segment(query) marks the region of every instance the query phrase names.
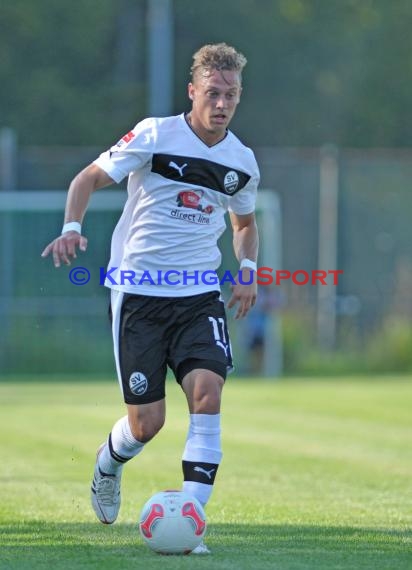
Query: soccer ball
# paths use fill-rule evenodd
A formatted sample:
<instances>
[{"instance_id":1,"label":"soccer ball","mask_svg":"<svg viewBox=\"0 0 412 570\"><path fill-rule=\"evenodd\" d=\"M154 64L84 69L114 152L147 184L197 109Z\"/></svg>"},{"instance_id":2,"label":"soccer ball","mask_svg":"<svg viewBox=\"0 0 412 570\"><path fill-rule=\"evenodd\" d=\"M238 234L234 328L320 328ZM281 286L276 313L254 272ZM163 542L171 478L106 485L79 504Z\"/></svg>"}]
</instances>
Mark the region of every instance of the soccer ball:
<instances>
[{"instance_id":1,"label":"soccer ball","mask_svg":"<svg viewBox=\"0 0 412 570\"><path fill-rule=\"evenodd\" d=\"M153 495L146 503L141 511L139 525L140 534L149 547L154 551L161 554L188 554L201 543L206 531L206 517L203 508L197 499L185 492L176 490L167 490Z\"/></svg>"}]
</instances>

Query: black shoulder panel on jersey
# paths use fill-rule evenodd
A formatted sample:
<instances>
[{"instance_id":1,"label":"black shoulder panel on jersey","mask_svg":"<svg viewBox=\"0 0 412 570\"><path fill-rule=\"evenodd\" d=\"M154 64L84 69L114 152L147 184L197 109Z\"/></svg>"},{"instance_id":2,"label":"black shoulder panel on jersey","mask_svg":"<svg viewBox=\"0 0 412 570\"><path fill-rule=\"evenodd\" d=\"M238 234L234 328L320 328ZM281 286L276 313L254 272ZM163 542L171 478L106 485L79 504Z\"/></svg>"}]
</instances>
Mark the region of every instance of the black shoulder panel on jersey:
<instances>
[{"instance_id":1,"label":"black shoulder panel on jersey","mask_svg":"<svg viewBox=\"0 0 412 570\"><path fill-rule=\"evenodd\" d=\"M250 175L236 169L208 160L195 157L191 157L163 154L154 154L152 161L152 172L159 174L167 178L178 182L200 186L220 192L227 195L232 196L244 187L250 179Z\"/></svg>"}]
</instances>

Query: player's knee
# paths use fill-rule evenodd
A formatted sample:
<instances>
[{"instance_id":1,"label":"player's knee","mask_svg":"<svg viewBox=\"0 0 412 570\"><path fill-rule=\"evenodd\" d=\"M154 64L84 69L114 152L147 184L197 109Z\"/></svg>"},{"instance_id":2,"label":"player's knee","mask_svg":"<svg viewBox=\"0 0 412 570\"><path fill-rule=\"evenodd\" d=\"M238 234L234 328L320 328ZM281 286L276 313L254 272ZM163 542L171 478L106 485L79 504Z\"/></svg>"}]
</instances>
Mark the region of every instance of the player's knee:
<instances>
[{"instance_id":1,"label":"player's knee","mask_svg":"<svg viewBox=\"0 0 412 570\"><path fill-rule=\"evenodd\" d=\"M194 413L203 414L212 414L219 413L220 409L220 396L214 393L206 392L198 398L194 400L193 407Z\"/></svg>"},{"instance_id":2,"label":"player's knee","mask_svg":"<svg viewBox=\"0 0 412 570\"><path fill-rule=\"evenodd\" d=\"M134 422L131 429L134 438L142 443L146 443L150 441L160 430L164 426L164 421L148 420L150 421L145 420L137 422Z\"/></svg>"},{"instance_id":3,"label":"player's knee","mask_svg":"<svg viewBox=\"0 0 412 570\"><path fill-rule=\"evenodd\" d=\"M160 431L164 424L165 418L163 414L145 414L137 417L130 413L129 418L129 422L132 434L134 438L142 443L146 443L149 441Z\"/></svg>"},{"instance_id":4,"label":"player's knee","mask_svg":"<svg viewBox=\"0 0 412 570\"><path fill-rule=\"evenodd\" d=\"M211 373L195 382L193 389L189 394L189 402L192 412L196 414L215 414L220 412L221 394L223 383L223 379L218 376L218 375Z\"/></svg>"}]
</instances>

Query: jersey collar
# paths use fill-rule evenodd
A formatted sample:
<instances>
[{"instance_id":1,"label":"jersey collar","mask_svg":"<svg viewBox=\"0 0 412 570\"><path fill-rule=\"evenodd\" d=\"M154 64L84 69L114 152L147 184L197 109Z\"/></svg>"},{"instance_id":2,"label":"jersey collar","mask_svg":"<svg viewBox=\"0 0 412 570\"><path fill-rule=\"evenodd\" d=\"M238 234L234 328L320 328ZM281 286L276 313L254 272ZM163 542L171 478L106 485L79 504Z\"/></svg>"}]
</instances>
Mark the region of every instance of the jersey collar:
<instances>
[{"instance_id":1,"label":"jersey collar","mask_svg":"<svg viewBox=\"0 0 412 570\"><path fill-rule=\"evenodd\" d=\"M192 134L207 148L211 149L219 145L224 142L227 138L229 134L229 129L226 129L226 132L224 138L212 145L207 145L197 134L193 129L190 124L187 118L188 112L184 112L181 116L185 124L187 129L189 129Z\"/></svg>"}]
</instances>

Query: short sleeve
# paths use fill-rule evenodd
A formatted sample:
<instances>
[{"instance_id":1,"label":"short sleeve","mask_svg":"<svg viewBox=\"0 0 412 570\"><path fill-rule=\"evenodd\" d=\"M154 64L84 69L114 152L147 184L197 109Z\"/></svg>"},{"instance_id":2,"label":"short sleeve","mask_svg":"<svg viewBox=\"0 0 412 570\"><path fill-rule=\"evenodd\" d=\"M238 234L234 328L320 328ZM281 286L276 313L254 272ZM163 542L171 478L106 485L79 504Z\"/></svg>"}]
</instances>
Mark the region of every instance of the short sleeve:
<instances>
[{"instance_id":1,"label":"short sleeve","mask_svg":"<svg viewBox=\"0 0 412 570\"><path fill-rule=\"evenodd\" d=\"M244 215L249 214L255 211L257 195L257 191L260 180L260 173L256 164L256 169L250 179L243 189L238 192L232 197L230 198L228 207L229 211L239 215Z\"/></svg>"},{"instance_id":2,"label":"short sleeve","mask_svg":"<svg viewBox=\"0 0 412 570\"><path fill-rule=\"evenodd\" d=\"M152 158L155 139L155 121L152 119L145 119L136 125L131 131L126 134L114 145L109 149L101 154L93 163L104 170L115 182L119 183L132 172L138 170L147 164Z\"/></svg>"}]
</instances>

